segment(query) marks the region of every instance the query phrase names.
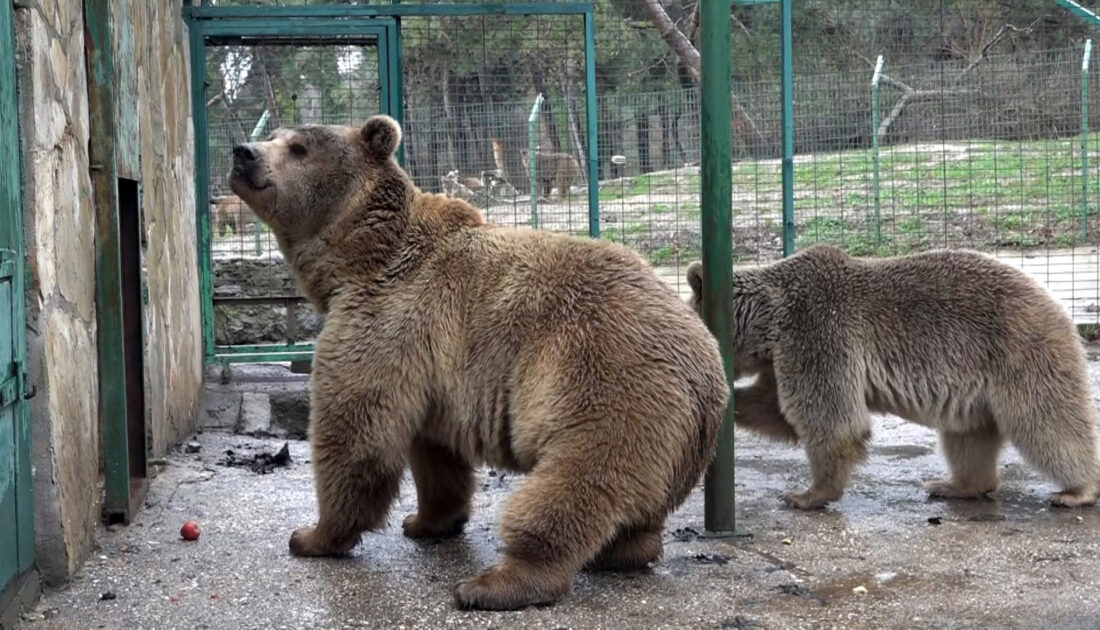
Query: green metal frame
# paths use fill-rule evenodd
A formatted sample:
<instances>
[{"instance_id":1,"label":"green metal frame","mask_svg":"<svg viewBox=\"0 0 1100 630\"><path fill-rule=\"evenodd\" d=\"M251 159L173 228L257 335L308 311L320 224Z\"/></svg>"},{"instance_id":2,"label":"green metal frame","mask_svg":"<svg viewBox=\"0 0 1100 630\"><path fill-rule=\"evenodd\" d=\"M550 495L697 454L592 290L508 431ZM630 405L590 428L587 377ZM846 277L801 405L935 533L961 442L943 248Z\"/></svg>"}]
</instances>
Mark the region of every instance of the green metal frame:
<instances>
[{"instance_id":1,"label":"green metal frame","mask_svg":"<svg viewBox=\"0 0 1100 630\"><path fill-rule=\"evenodd\" d=\"M783 236L783 257L792 255L795 250L794 189L794 122L793 101L794 97L793 76L793 45L792 0L781 0L781 90L782 112L782 180Z\"/></svg>"},{"instance_id":2,"label":"green metal frame","mask_svg":"<svg viewBox=\"0 0 1100 630\"><path fill-rule=\"evenodd\" d=\"M218 42L233 38L247 38L261 44L264 37L336 37L352 35L375 39L378 43L378 68L382 91L380 101L382 112L402 122L401 91L388 80L394 69L400 67L399 51L395 44L397 21L392 18L358 18L337 20L329 17L273 18L266 12L248 12L250 16L236 17L239 11L224 11L235 7L185 7L185 16L189 21L191 50L193 119L195 134L196 191L202 320L205 356L207 361L221 364L269 361L308 361L312 359L313 344L257 344L234 346L216 345L214 337L214 306L212 244L213 236L209 222L209 159L208 122L205 108L197 105L205 102L205 60L207 43L212 40ZM235 15L224 19L212 19L203 11L203 17L195 17L195 9L217 9L216 14L230 13ZM403 161L403 151L398 157Z\"/></svg>"},{"instance_id":3,"label":"green metal frame","mask_svg":"<svg viewBox=\"0 0 1100 630\"><path fill-rule=\"evenodd\" d=\"M130 510L131 484L127 423L127 401L123 326L122 272L116 140L115 75L111 41L110 4L107 0L89 0L84 3L85 32L87 53L89 110L89 157L96 213L96 237L95 241L97 341L99 392L99 423L102 431L105 469L104 512L109 515L122 515L124 521Z\"/></svg>"},{"instance_id":4,"label":"green metal frame","mask_svg":"<svg viewBox=\"0 0 1100 630\"><path fill-rule=\"evenodd\" d=\"M1086 8L1072 0L1055 0L1055 3L1066 9L1075 15L1084 19L1090 22L1095 26L1100 26L1100 17L1094 12Z\"/></svg>"},{"instance_id":5,"label":"green metal frame","mask_svg":"<svg viewBox=\"0 0 1100 630\"><path fill-rule=\"evenodd\" d=\"M205 107L205 58L207 42L212 39L223 41L229 38L302 37L377 36L383 112L403 123L403 87L400 19L404 16L557 15L583 15L585 34L586 115L588 138L588 195L590 236L599 238L598 141L597 108L595 78L595 5L591 2L564 2L556 3L522 2L515 3L262 6L185 6L182 12L189 26L195 159L200 285L205 361L212 363L227 363L269 361L309 361L312 357L312 344L259 344L243 346L217 346L214 339L213 281L208 176L209 164L208 123ZM405 165L405 153L402 145L397 152L398 163Z\"/></svg>"},{"instance_id":6,"label":"green metal frame","mask_svg":"<svg viewBox=\"0 0 1100 630\"><path fill-rule=\"evenodd\" d=\"M717 535L733 535L736 531L734 462L733 389L734 377L731 351L732 327L732 180L731 17L728 2L704 2L700 4L701 104L701 179L702 261L705 271L702 293L703 319L716 338L722 353L726 376L731 388L730 402L718 437L718 450L706 474L704 507L705 529Z\"/></svg>"},{"instance_id":7,"label":"green metal frame","mask_svg":"<svg viewBox=\"0 0 1100 630\"><path fill-rule=\"evenodd\" d=\"M595 21L593 5L587 5L584 15L585 41L586 109L588 141L588 192L589 214L589 234L591 238L600 238L599 187L598 127L597 96L595 82L595 64L596 60L595 43Z\"/></svg>"},{"instance_id":8,"label":"green metal frame","mask_svg":"<svg viewBox=\"0 0 1100 630\"><path fill-rule=\"evenodd\" d=\"M0 272L11 275L11 295L12 361L15 373L7 376L5 385L15 384L13 392L6 386L2 398L14 395L14 427L13 442L15 463L13 484L15 491L15 572L22 575L33 566L35 548L34 525L34 502L31 457L31 416L27 402L29 383L27 367L26 320L24 304L26 269L23 241L21 185L22 181L22 157L18 148L19 128L16 82L14 13L11 2L0 8L0 73L4 78L0 80L0 136L8 139L8 147L14 160L6 161L6 166L0 169L0 177L8 176L7 197L0 201L11 210L0 216L0 242L10 243L13 248L4 251L11 259L5 260ZM0 582L0 594L8 584Z\"/></svg>"}]
</instances>

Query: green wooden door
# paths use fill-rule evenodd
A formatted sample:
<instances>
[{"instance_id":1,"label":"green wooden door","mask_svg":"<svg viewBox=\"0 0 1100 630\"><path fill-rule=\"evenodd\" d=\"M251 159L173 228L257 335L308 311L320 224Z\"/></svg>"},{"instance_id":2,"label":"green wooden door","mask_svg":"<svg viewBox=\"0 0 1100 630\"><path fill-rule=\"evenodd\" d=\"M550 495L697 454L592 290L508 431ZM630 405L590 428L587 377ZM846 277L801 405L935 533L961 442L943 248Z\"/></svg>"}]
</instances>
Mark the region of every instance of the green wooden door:
<instances>
[{"instance_id":1,"label":"green wooden door","mask_svg":"<svg viewBox=\"0 0 1100 630\"><path fill-rule=\"evenodd\" d=\"M17 107L12 3L0 0L0 592L16 577L31 566L33 558L33 516L30 456L30 420L23 394L25 355L25 314L23 310L23 269Z\"/></svg>"}]
</instances>

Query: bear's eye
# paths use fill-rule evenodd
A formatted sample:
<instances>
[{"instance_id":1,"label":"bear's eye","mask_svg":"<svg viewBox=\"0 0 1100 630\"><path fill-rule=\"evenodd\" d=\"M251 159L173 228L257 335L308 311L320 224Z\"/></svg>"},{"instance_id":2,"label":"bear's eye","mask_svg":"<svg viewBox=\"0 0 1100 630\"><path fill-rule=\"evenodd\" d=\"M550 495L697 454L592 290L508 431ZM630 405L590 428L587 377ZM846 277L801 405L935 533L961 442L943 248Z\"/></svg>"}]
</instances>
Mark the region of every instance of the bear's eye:
<instances>
[{"instance_id":1,"label":"bear's eye","mask_svg":"<svg viewBox=\"0 0 1100 630\"><path fill-rule=\"evenodd\" d=\"M305 156L307 152L305 146L299 143L292 143L289 148L290 152L295 155L300 157Z\"/></svg>"}]
</instances>

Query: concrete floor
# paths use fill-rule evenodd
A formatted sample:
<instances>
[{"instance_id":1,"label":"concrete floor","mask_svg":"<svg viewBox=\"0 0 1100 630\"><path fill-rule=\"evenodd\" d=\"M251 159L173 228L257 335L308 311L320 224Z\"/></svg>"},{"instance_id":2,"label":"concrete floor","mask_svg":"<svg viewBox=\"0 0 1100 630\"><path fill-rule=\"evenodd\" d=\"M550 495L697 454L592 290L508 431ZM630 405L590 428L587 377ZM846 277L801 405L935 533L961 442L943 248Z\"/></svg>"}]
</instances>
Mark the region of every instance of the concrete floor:
<instances>
[{"instance_id":1,"label":"concrete floor","mask_svg":"<svg viewBox=\"0 0 1100 630\"><path fill-rule=\"evenodd\" d=\"M497 513L518 478L482 473L474 515L464 535L451 541L417 543L401 536L400 520L415 509L415 493L408 478L384 532L369 534L348 559L295 559L286 550L291 530L316 519L307 442L290 441L293 464L264 475L219 465L225 451L277 450L284 442L211 431L198 435L199 453L173 453L158 469L144 509L130 526L100 529L99 549L69 588L48 594L25 616L21 628L348 628L352 627L709 628L1037 628L1100 628L1100 509L1059 510L1048 507L1047 496L1055 487L1024 465L1011 448L1002 459L1003 485L993 501L929 501L919 484L946 472L932 431L892 418L879 418L869 460L858 472L844 499L824 512L802 513L781 506L780 492L809 483L804 453L740 433L737 444L738 525L752 533L751 539L702 540L703 506L702 487L669 519L663 560L649 571L632 574L579 574L572 594L556 606L503 613L461 612L452 608L451 589L455 582L490 565L498 554ZM197 519L203 530L199 542L182 542L178 531L186 519ZM1093 363L1094 386L1100 379L1100 363Z\"/></svg>"}]
</instances>

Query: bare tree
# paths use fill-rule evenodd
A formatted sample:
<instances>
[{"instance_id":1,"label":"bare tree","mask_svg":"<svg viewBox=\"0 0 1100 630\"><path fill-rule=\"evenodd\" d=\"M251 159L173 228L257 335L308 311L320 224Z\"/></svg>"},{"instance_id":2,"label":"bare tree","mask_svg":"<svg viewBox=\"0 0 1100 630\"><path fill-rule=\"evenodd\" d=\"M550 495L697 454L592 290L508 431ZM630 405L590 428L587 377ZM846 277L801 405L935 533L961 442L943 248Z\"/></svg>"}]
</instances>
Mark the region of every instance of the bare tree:
<instances>
[{"instance_id":1,"label":"bare tree","mask_svg":"<svg viewBox=\"0 0 1100 630\"><path fill-rule=\"evenodd\" d=\"M967 65L945 87L937 89L918 89L885 73L881 74L880 81L900 91L901 95L876 130L876 135L880 140L885 137L891 126L900 116L907 105L920 100L934 99L965 94L970 90L961 86L966 77L987 57L988 53L1010 33L1031 33L1034 26L1042 18L1038 18L1026 27L1021 28L1005 23L991 36L987 36L989 29L988 20L980 21L980 25L964 21L965 31L965 42L958 39L946 41L948 49L967 60ZM870 66L874 66L870 59L857 53L859 57ZM975 37L985 38L980 44Z\"/></svg>"},{"instance_id":2,"label":"bare tree","mask_svg":"<svg viewBox=\"0 0 1100 630\"><path fill-rule=\"evenodd\" d=\"M658 31L688 70L695 81L699 82L701 75L701 56L691 41L676 25L661 5L659 0L644 0L644 7L652 22Z\"/></svg>"},{"instance_id":3,"label":"bare tree","mask_svg":"<svg viewBox=\"0 0 1100 630\"><path fill-rule=\"evenodd\" d=\"M668 15L659 0L643 0L643 5L653 24L685 67L696 84L701 81L701 57L699 52L689 39ZM732 116L735 128L748 129L759 143L764 143L764 137L755 122L742 105L734 99Z\"/></svg>"}]
</instances>

